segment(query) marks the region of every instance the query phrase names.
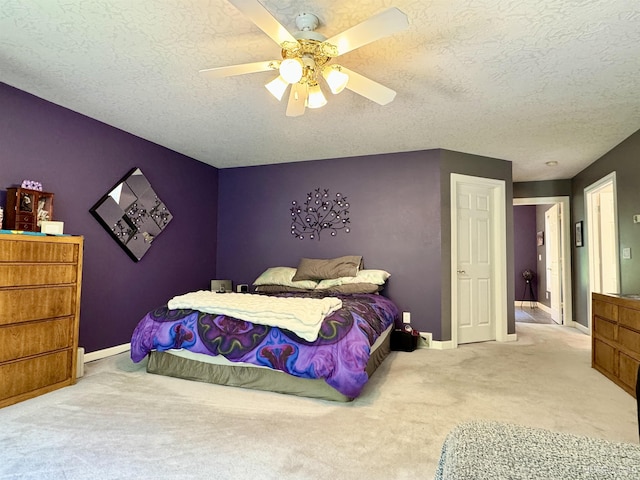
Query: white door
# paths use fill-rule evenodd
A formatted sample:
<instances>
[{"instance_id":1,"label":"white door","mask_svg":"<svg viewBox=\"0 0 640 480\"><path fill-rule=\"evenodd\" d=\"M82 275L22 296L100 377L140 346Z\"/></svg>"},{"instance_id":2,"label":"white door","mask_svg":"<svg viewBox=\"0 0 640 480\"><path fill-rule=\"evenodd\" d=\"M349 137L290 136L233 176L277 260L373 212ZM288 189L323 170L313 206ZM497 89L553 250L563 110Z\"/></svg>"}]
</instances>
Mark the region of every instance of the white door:
<instances>
[{"instance_id":1,"label":"white door","mask_svg":"<svg viewBox=\"0 0 640 480\"><path fill-rule=\"evenodd\" d=\"M562 312L561 267L562 263L561 254L561 235L560 237L561 228L560 223L561 219L560 204L556 204L545 212L546 248L547 272L547 289L550 293L551 307L551 317L557 323L562 324Z\"/></svg>"},{"instance_id":2,"label":"white door","mask_svg":"<svg viewBox=\"0 0 640 480\"><path fill-rule=\"evenodd\" d=\"M458 344L465 343L495 340L495 323L492 302L495 287L492 271L492 247L494 240L492 236L492 190L489 186L466 184L460 184L457 193L457 261L458 293L457 298L458 312Z\"/></svg>"}]
</instances>

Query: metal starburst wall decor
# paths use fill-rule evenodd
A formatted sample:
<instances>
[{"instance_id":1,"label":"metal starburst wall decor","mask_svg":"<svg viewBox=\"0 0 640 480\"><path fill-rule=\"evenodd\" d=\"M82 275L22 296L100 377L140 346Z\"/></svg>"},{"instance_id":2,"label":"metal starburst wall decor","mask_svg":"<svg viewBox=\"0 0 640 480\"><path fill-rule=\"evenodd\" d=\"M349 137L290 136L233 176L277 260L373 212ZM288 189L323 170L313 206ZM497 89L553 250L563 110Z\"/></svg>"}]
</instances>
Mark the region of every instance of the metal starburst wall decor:
<instances>
[{"instance_id":1,"label":"metal starburst wall decor","mask_svg":"<svg viewBox=\"0 0 640 480\"><path fill-rule=\"evenodd\" d=\"M348 216L350 204L347 201L347 197L338 192L333 199L329 198L329 190L317 188L314 192L308 193L306 200L303 205L294 200L290 209L292 221L291 226L291 234L295 237L301 240L305 238L320 240L321 232L325 230L329 231L331 236L336 237L338 230L343 230L348 234L350 231L350 221Z\"/></svg>"}]
</instances>

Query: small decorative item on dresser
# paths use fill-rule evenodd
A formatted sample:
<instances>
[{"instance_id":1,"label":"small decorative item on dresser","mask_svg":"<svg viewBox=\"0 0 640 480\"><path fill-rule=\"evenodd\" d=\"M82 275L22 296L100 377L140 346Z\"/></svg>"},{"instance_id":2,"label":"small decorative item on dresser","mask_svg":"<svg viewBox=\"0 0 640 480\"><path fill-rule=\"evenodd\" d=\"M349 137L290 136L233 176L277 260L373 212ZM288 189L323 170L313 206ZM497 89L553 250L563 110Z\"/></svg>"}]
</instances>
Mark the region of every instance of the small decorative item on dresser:
<instances>
[{"instance_id":1,"label":"small decorative item on dresser","mask_svg":"<svg viewBox=\"0 0 640 480\"><path fill-rule=\"evenodd\" d=\"M28 180L23 180L22 185L21 183L21 188L39 191L43 191L43 188L41 183L36 181Z\"/></svg>"},{"instance_id":2,"label":"small decorative item on dresser","mask_svg":"<svg viewBox=\"0 0 640 480\"><path fill-rule=\"evenodd\" d=\"M0 207L0 229L4 228L3 227L2 224L3 226L3 209L4 208Z\"/></svg>"},{"instance_id":3,"label":"small decorative item on dresser","mask_svg":"<svg viewBox=\"0 0 640 480\"><path fill-rule=\"evenodd\" d=\"M35 232L40 231L40 226L42 221L49 221L53 220L53 193L43 192L39 190L27 189L20 187L7 188L5 228L9 230L19 230Z\"/></svg>"},{"instance_id":4,"label":"small decorative item on dresser","mask_svg":"<svg viewBox=\"0 0 640 480\"><path fill-rule=\"evenodd\" d=\"M41 233L56 235L60 235L64 234L64 222L56 221L46 221L44 220L40 222Z\"/></svg>"}]
</instances>

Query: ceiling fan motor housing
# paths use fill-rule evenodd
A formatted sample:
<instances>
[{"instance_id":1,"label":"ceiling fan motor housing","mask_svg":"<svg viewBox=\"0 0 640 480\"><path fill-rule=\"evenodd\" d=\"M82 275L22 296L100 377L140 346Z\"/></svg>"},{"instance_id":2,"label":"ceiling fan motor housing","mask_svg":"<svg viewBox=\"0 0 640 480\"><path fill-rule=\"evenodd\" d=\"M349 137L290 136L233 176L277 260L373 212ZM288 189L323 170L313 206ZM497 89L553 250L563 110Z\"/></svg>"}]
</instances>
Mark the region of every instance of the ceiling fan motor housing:
<instances>
[{"instance_id":1,"label":"ceiling fan motor housing","mask_svg":"<svg viewBox=\"0 0 640 480\"><path fill-rule=\"evenodd\" d=\"M326 40L326 37L315 30L319 25L319 20L316 15L309 13L302 13L297 16L295 21L298 31L292 35L298 40L302 39L311 40L322 42Z\"/></svg>"}]
</instances>

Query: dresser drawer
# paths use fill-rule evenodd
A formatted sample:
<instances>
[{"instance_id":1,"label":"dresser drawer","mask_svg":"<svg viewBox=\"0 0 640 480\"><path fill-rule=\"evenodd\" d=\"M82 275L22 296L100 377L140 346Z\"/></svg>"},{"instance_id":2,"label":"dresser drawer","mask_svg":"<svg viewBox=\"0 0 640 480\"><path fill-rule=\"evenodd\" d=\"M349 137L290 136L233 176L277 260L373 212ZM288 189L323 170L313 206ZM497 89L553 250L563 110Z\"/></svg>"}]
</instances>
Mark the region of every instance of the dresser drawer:
<instances>
[{"instance_id":1,"label":"dresser drawer","mask_svg":"<svg viewBox=\"0 0 640 480\"><path fill-rule=\"evenodd\" d=\"M0 327L0 362L27 357L71 347L73 345L74 321L73 317L59 319Z\"/></svg>"},{"instance_id":2,"label":"dresser drawer","mask_svg":"<svg viewBox=\"0 0 640 480\"><path fill-rule=\"evenodd\" d=\"M56 287L14 289L0 290L0 325L4 325L42 319L71 316L75 313L74 308L76 290L74 286L60 286Z\"/></svg>"},{"instance_id":3,"label":"dresser drawer","mask_svg":"<svg viewBox=\"0 0 640 480\"><path fill-rule=\"evenodd\" d=\"M619 354L619 378L622 383L630 390L634 390L636 383L636 377L640 363L640 359L637 360L621 352Z\"/></svg>"},{"instance_id":4,"label":"dresser drawer","mask_svg":"<svg viewBox=\"0 0 640 480\"><path fill-rule=\"evenodd\" d=\"M593 319L593 331L597 334L607 339L612 340L616 340L617 326L616 324L600 317L594 316Z\"/></svg>"},{"instance_id":5,"label":"dresser drawer","mask_svg":"<svg viewBox=\"0 0 640 480\"><path fill-rule=\"evenodd\" d=\"M26 231L37 231L35 223L27 222L17 222L15 226L15 230Z\"/></svg>"},{"instance_id":6,"label":"dresser drawer","mask_svg":"<svg viewBox=\"0 0 640 480\"><path fill-rule=\"evenodd\" d=\"M618 333L618 341L619 345L627 349L640 355L640 333L621 326L620 325Z\"/></svg>"},{"instance_id":7,"label":"dresser drawer","mask_svg":"<svg viewBox=\"0 0 640 480\"><path fill-rule=\"evenodd\" d=\"M620 307L619 312L619 323L624 326L635 330L640 332L640 310L630 309L631 308Z\"/></svg>"},{"instance_id":8,"label":"dresser drawer","mask_svg":"<svg viewBox=\"0 0 640 480\"><path fill-rule=\"evenodd\" d=\"M592 304L592 314L612 321L617 322L618 318L618 306L611 303L600 301L595 299Z\"/></svg>"},{"instance_id":9,"label":"dresser drawer","mask_svg":"<svg viewBox=\"0 0 640 480\"><path fill-rule=\"evenodd\" d=\"M32 224L35 223L35 216L32 214L23 214L25 213L16 215L16 222L23 223L28 223Z\"/></svg>"},{"instance_id":10,"label":"dresser drawer","mask_svg":"<svg viewBox=\"0 0 640 480\"><path fill-rule=\"evenodd\" d=\"M44 241L26 241L21 239L15 240L2 239L0 242L0 262L10 262L14 263L27 262L71 263L77 262L79 253L79 245L72 243L67 243Z\"/></svg>"},{"instance_id":11,"label":"dresser drawer","mask_svg":"<svg viewBox=\"0 0 640 480\"><path fill-rule=\"evenodd\" d=\"M616 375L617 366L616 361L616 350L611 346L597 339L593 339L593 358L594 366L596 366L612 375Z\"/></svg>"},{"instance_id":12,"label":"dresser drawer","mask_svg":"<svg viewBox=\"0 0 640 480\"><path fill-rule=\"evenodd\" d=\"M66 381L71 385L71 372L72 350L59 352L0 365L0 404L4 400L41 389L55 389L56 385Z\"/></svg>"},{"instance_id":13,"label":"dresser drawer","mask_svg":"<svg viewBox=\"0 0 640 480\"><path fill-rule=\"evenodd\" d=\"M0 287L19 286L51 285L60 284L70 284L76 282L77 270L76 266L72 264L22 264L18 265L4 264L0 264Z\"/></svg>"}]
</instances>

